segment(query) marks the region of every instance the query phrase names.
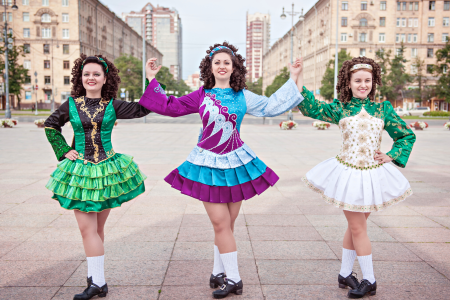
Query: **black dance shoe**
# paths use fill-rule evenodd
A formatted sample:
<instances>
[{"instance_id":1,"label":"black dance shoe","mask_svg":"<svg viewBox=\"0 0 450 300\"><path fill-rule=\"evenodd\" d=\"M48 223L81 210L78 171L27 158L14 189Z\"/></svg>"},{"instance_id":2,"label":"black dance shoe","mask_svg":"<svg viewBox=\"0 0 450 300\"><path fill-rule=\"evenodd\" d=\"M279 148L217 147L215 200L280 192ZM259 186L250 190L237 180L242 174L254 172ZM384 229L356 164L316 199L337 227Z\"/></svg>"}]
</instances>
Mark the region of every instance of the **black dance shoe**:
<instances>
[{"instance_id":1,"label":"black dance shoe","mask_svg":"<svg viewBox=\"0 0 450 300\"><path fill-rule=\"evenodd\" d=\"M93 284L92 275L91 277L87 277L87 287L91 286Z\"/></svg>"},{"instance_id":2,"label":"black dance shoe","mask_svg":"<svg viewBox=\"0 0 450 300\"><path fill-rule=\"evenodd\" d=\"M224 273L220 273L215 276L212 274L211 273L210 282L210 287L212 288L216 288L223 285L225 281L225 277L226 277Z\"/></svg>"},{"instance_id":3,"label":"black dance shoe","mask_svg":"<svg viewBox=\"0 0 450 300\"><path fill-rule=\"evenodd\" d=\"M94 297L95 296L102 297L106 297L108 290L107 284L103 285L105 286L100 287L93 283L91 283L91 285L86 288L81 294L76 294L73 299L74 300L88 300Z\"/></svg>"},{"instance_id":4,"label":"black dance shoe","mask_svg":"<svg viewBox=\"0 0 450 300\"><path fill-rule=\"evenodd\" d=\"M338 278L339 288L344 289L345 289L348 287L350 287L352 289L357 289L358 285L359 287L359 282L355 275L354 277L353 274L357 275L356 273L352 272L349 276L345 277L345 278L339 274Z\"/></svg>"},{"instance_id":5,"label":"black dance shoe","mask_svg":"<svg viewBox=\"0 0 450 300\"><path fill-rule=\"evenodd\" d=\"M237 283L229 279L226 279L225 282L220 289L213 292L213 297L216 299L221 299L227 297L229 293L234 293L237 295L242 295L243 291L243 285L242 280ZM231 282L232 284L228 283Z\"/></svg>"},{"instance_id":6,"label":"black dance shoe","mask_svg":"<svg viewBox=\"0 0 450 300\"><path fill-rule=\"evenodd\" d=\"M365 296L368 292L371 296L376 295L376 293L377 285L375 281L372 285L368 280L364 279L363 279L359 285L357 289L353 289L348 292L348 297L353 299L357 298L361 298Z\"/></svg>"}]
</instances>

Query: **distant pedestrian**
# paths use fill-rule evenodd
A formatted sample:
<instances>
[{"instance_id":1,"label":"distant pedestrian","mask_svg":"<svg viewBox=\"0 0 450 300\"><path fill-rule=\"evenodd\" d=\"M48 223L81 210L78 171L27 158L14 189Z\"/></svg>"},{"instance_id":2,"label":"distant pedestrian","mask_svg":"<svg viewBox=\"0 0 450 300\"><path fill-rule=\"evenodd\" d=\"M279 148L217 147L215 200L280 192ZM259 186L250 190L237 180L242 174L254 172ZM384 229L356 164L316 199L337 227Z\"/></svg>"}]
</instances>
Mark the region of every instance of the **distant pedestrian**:
<instances>
[{"instance_id":1,"label":"distant pedestrian","mask_svg":"<svg viewBox=\"0 0 450 300\"><path fill-rule=\"evenodd\" d=\"M95 296L104 297L109 293L104 274L104 227L111 208L115 208L145 192L144 181L146 177L129 155L114 152L111 142L111 134L116 119L129 119L143 117L151 112L136 103L130 103L115 99L120 81L119 70L108 60L100 55L87 57L83 54L75 62L72 72L72 97L62 104L45 122L45 132L59 162L46 187L54 193L53 199L58 200L63 208L74 211L82 237L88 265L87 287L83 293L74 296L74 300L87 300ZM61 133L61 127L70 120L74 133L73 144L69 146Z\"/></svg>"},{"instance_id":2,"label":"distant pedestrian","mask_svg":"<svg viewBox=\"0 0 450 300\"><path fill-rule=\"evenodd\" d=\"M341 98L330 104L316 100L313 94L304 87L302 93L304 99L299 106L303 115L339 125L342 135L342 144L340 154L319 164L309 171L302 180L313 190L321 194L325 201L343 210L348 222L348 227L344 237L341 271L338 277L339 288L351 288L347 295L351 298L361 298L366 294L375 295L377 287L373 269L371 244L367 234L367 219L371 212L380 211L403 200L412 194L409 182L396 167L386 163L392 162L403 169L407 162L416 138L413 132L397 114L391 104L387 101L380 103L375 102L376 85L381 86L381 67L371 59L364 57L359 57L345 62L339 72L338 83L336 88ZM380 151L383 128L395 141L391 150L385 154ZM353 274L352 267L357 256L363 275L363 279L360 283ZM303 76L301 72L297 84L302 86Z\"/></svg>"},{"instance_id":3,"label":"distant pedestrian","mask_svg":"<svg viewBox=\"0 0 450 300\"><path fill-rule=\"evenodd\" d=\"M279 180L278 176L258 158L254 152L240 139L240 126L246 113L260 117L271 117L279 115L294 107L303 99L296 84L297 78L303 64L298 60L290 67L291 79L269 98L252 93L246 89L246 70L243 57L237 53L237 47L225 42L210 47L200 65L201 80L205 83L199 90L179 98L172 96L167 97L162 87L155 78L160 68L156 64L155 57L147 61L146 71L149 84L139 103L145 107L159 114L175 117L196 113L201 116L203 127L197 145L191 152L185 162L166 177L165 181L182 193L202 201L214 228L215 235L214 256L214 265L210 281L210 288L222 287L213 292L213 297L218 299L227 297L229 293L242 294L243 284L238 269L236 241L233 234L235 221L239 213L242 201L260 194Z\"/></svg>"}]
</instances>

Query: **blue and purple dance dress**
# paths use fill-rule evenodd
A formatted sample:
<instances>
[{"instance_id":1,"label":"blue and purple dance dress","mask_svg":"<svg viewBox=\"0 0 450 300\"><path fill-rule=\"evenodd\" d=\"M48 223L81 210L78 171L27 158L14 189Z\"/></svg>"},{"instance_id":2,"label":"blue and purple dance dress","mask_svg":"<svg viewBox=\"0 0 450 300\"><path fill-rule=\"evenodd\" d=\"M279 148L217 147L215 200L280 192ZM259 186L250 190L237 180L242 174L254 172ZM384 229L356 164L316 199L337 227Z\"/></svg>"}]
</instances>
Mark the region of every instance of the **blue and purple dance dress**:
<instances>
[{"instance_id":1,"label":"blue and purple dance dress","mask_svg":"<svg viewBox=\"0 0 450 300\"><path fill-rule=\"evenodd\" d=\"M172 187L187 195L206 202L219 203L237 202L249 199L264 192L269 186L273 186L280 179L273 170L266 166L240 137L240 126L246 113L260 117L273 117L283 113L299 104L303 98L295 82L291 78L276 92L270 97L259 96L245 89L237 92L230 88L224 89L216 88L207 90L202 87L196 91L181 97L166 96L165 92L157 80L153 79L148 85L144 94L140 100L139 104L152 111L162 115L177 117L195 113L199 114L203 124L198 144L191 152L186 161L168 175L165 179Z\"/></svg>"}]
</instances>

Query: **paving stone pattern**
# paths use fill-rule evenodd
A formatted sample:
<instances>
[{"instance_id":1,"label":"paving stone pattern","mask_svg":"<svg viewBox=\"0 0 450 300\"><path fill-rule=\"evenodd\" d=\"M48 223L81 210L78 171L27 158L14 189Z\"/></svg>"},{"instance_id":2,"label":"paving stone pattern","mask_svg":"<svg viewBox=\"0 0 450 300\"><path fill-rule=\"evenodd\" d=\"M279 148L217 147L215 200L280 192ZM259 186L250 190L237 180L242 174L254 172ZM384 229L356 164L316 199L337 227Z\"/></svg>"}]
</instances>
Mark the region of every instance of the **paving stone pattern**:
<instances>
[{"instance_id":1,"label":"paving stone pattern","mask_svg":"<svg viewBox=\"0 0 450 300\"><path fill-rule=\"evenodd\" d=\"M243 296L230 295L229 299L346 299L346 290L339 289L336 282L340 266L342 239L347 224L342 211L327 204L318 195L305 187L299 179L314 165L338 153L341 137L336 125L325 131L319 131L306 124L293 131L281 131L277 125L248 124L242 125L242 138L282 179L262 195L244 202L236 224L235 232L241 275L245 284ZM213 230L201 202L180 194L162 180L166 175L184 161L196 142L200 124L181 123L151 123L145 124L120 122L112 134L115 152L131 154L147 177L145 194L112 211L106 225L105 243L106 278L111 291L106 299L212 299L208 282L213 262ZM73 212L62 209L45 188L49 175L56 168L56 160L42 130L29 123L20 123L15 129L0 129L0 299L69 299L84 289L87 267L81 238ZM432 124L427 130L417 132L417 142L407 167L400 170L410 181L414 194L405 201L382 212L374 213L369 217L368 230L372 242L375 274L379 287L377 295L369 299L450 299L450 158L448 154L450 132ZM389 151L392 141L385 132L381 150ZM72 129L68 125L62 130L68 141L72 141ZM362 274L356 261L354 269L360 278Z\"/></svg>"}]
</instances>

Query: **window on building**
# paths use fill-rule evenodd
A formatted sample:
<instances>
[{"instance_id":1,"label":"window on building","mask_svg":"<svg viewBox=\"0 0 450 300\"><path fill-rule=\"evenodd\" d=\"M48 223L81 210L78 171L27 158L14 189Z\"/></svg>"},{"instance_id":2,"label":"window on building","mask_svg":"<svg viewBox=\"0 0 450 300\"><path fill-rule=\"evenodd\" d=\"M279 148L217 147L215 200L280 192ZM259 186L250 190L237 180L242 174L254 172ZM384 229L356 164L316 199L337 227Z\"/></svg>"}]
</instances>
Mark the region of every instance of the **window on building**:
<instances>
[{"instance_id":1,"label":"window on building","mask_svg":"<svg viewBox=\"0 0 450 300\"><path fill-rule=\"evenodd\" d=\"M414 18L414 27L418 27L418 18Z\"/></svg>"},{"instance_id":2,"label":"window on building","mask_svg":"<svg viewBox=\"0 0 450 300\"><path fill-rule=\"evenodd\" d=\"M448 70L447 65L444 65L442 69L443 70L443 74L446 74L447 72L447 68Z\"/></svg>"},{"instance_id":3,"label":"window on building","mask_svg":"<svg viewBox=\"0 0 450 300\"><path fill-rule=\"evenodd\" d=\"M433 49L432 48L428 48L427 51L427 58L433 58Z\"/></svg>"},{"instance_id":4,"label":"window on building","mask_svg":"<svg viewBox=\"0 0 450 300\"><path fill-rule=\"evenodd\" d=\"M402 2L402 10L405 11L407 10L407 2Z\"/></svg>"},{"instance_id":5,"label":"window on building","mask_svg":"<svg viewBox=\"0 0 450 300\"><path fill-rule=\"evenodd\" d=\"M69 44L63 44L63 54L69 54Z\"/></svg>"},{"instance_id":6,"label":"window on building","mask_svg":"<svg viewBox=\"0 0 450 300\"><path fill-rule=\"evenodd\" d=\"M400 42L400 34L396 34L396 43Z\"/></svg>"},{"instance_id":7,"label":"window on building","mask_svg":"<svg viewBox=\"0 0 450 300\"><path fill-rule=\"evenodd\" d=\"M433 72L433 69L434 65L432 64L427 64L426 69L427 69L427 73L430 74L434 73Z\"/></svg>"},{"instance_id":8,"label":"window on building","mask_svg":"<svg viewBox=\"0 0 450 300\"><path fill-rule=\"evenodd\" d=\"M66 60L64 61L63 62L63 69L70 69L70 62Z\"/></svg>"},{"instance_id":9,"label":"window on building","mask_svg":"<svg viewBox=\"0 0 450 300\"><path fill-rule=\"evenodd\" d=\"M50 69L50 60L44 60L44 69Z\"/></svg>"},{"instance_id":10,"label":"window on building","mask_svg":"<svg viewBox=\"0 0 450 300\"><path fill-rule=\"evenodd\" d=\"M401 27L406 27L406 22L407 24L406 18L402 18L401 21Z\"/></svg>"},{"instance_id":11,"label":"window on building","mask_svg":"<svg viewBox=\"0 0 450 300\"><path fill-rule=\"evenodd\" d=\"M429 17L428 20L428 27L434 27L435 25L435 18L433 17Z\"/></svg>"},{"instance_id":12,"label":"window on building","mask_svg":"<svg viewBox=\"0 0 450 300\"><path fill-rule=\"evenodd\" d=\"M367 27L367 19L363 18L361 18L359 23L361 27Z\"/></svg>"},{"instance_id":13,"label":"window on building","mask_svg":"<svg viewBox=\"0 0 450 300\"><path fill-rule=\"evenodd\" d=\"M437 1L429 1L429 9L430 11L434 11L435 9L435 2Z\"/></svg>"},{"instance_id":14,"label":"window on building","mask_svg":"<svg viewBox=\"0 0 450 300\"><path fill-rule=\"evenodd\" d=\"M46 54L50 54L50 45L48 44L44 44L43 47L43 53Z\"/></svg>"},{"instance_id":15,"label":"window on building","mask_svg":"<svg viewBox=\"0 0 450 300\"><path fill-rule=\"evenodd\" d=\"M42 0L42 6L49 6L49 0Z\"/></svg>"},{"instance_id":16,"label":"window on building","mask_svg":"<svg viewBox=\"0 0 450 300\"><path fill-rule=\"evenodd\" d=\"M347 17L342 17L341 20L341 25L342 27L346 27L347 25Z\"/></svg>"},{"instance_id":17,"label":"window on building","mask_svg":"<svg viewBox=\"0 0 450 300\"><path fill-rule=\"evenodd\" d=\"M62 22L66 23L69 22L69 14L67 13L63 13L62 16Z\"/></svg>"},{"instance_id":18,"label":"window on building","mask_svg":"<svg viewBox=\"0 0 450 300\"><path fill-rule=\"evenodd\" d=\"M62 6L64 7L68 7L69 5L69 0L62 0Z\"/></svg>"},{"instance_id":19,"label":"window on building","mask_svg":"<svg viewBox=\"0 0 450 300\"><path fill-rule=\"evenodd\" d=\"M401 40L399 41L403 42L406 42L406 34L401 34L400 38Z\"/></svg>"},{"instance_id":20,"label":"window on building","mask_svg":"<svg viewBox=\"0 0 450 300\"><path fill-rule=\"evenodd\" d=\"M367 1L361 1L361 10L363 11L367 10Z\"/></svg>"},{"instance_id":21,"label":"window on building","mask_svg":"<svg viewBox=\"0 0 450 300\"><path fill-rule=\"evenodd\" d=\"M23 37L26 38L30 38L30 28L24 28L23 31Z\"/></svg>"},{"instance_id":22,"label":"window on building","mask_svg":"<svg viewBox=\"0 0 450 300\"><path fill-rule=\"evenodd\" d=\"M365 56L366 54L366 49L364 48L360 48L360 56Z\"/></svg>"},{"instance_id":23,"label":"window on building","mask_svg":"<svg viewBox=\"0 0 450 300\"><path fill-rule=\"evenodd\" d=\"M23 22L28 22L30 21L30 17L29 12L23 12Z\"/></svg>"},{"instance_id":24,"label":"window on building","mask_svg":"<svg viewBox=\"0 0 450 300\"><path fill-rule=\"evenodd\" d=\"M347 33L341 33L341 42L347 42Z\"/></svg>"},{"instance_id":25,"label":"window on building","mask_svg":"<svg viewBox=\"0 0 450 300\"><path fill-rule=\"evenodd\" d=\"M27 84L31 84L31 76L26 75L25 78L25 79L24 83ZM30 91L29 93L31 93Z\"/></svg>"},{"instance_id":26,"label":"window on building","mask_svg":"<svg viewBox=\"0 0 450 300\"><path fill-rule=\"evenodd\" d=\"M386 1L380 1L380 9L381 11L385 11L386 9Z\"/></svg>"},{"instance_id":27,"label":"window on building","mask_svg":"<svg viewBox=\"0 0 450 300\"><path fill-rule=\"evenodd\" d=\"M416 74L417 72L417 66L416 65L412 65L410 66L411 70L411 74Z\"/></svg>"},{"instance_id":28,"label":"window on building","mask_svg":"<svg viewBox=\"0 0 450 300\"><path fill-rule=\"evenodd\" d=\"M24 68L28 70L31 69L31 61L29 60L24 60L23 65Z\"/></svg>"},{"instance_id":29,"label":"window on building","mask_svg":"<svg viewBox=\"0 0 450 300\"><path fill-rule=\"evenodd\" d=\"M427 42L431 43L434 42L434 33L428 33L427 40Z\"/></svg>"},{"instance_id":30,"label":"window on building","mask_svg":"<svg viewBox=\"0 0 450 300\"><path fill-rule=\"evenodd\" d=\"M28 6L29 4L29 0L22 0L22 5L24 6Z\"/></svg>"},{"instance_id":31,"label":"window on building","mask_svg":"<svg viewBox=\"0 0 450 300\"><path fill-rule=\"evenodd\" d=\"M348 10L348 2L347 1L343 1L341 6L341 10L346 11Z\"/></svg>"},{"instance_id":32,"label":"window on building","mask_svg":"<svg viewBox=\"0 0 450 300\"><path fill-rule=\"evenodd\" d=\"M401 2L397 2L397 11L401 11Z\"/></svg>"},{"instance_id":33,"label":"window on building","mask_svg":"<svg viewBox=\"0 0 450 300\"><path fill-rule=\"evenodd\" d=\"M401 27L401 18L397 18L396 21L396 27Z\"/></svg>"},{"instance_id":34,"label":"window on building","mask_svg":"<svg viewBox=\"0 0 450 300\"><path fill-rule=\"evenodd\" d=\"M444 11L449 11L450 9L450 1L444 1Z\"/></svg>"},{"instance_id":35,"label":"window on building","mask_svg":"<svg viewBox=\"0 0 450 300\"><path fill-rule=\"evenodd\" d=\"M8 22L12 22L12 14L10 11L9 13L5 14L7 13L2 13L2 19L4 23L6 20L5 18L7 17L8 18Z\"/></svg>"},{"instance_id":36,"label":"window on building","mask_svg":"<svg viewBox=\"0 0 450 300\"><path fill-rule=\"evenodd\" d=\"M411 48L411 57L415 58L416 56L417 58L417 52L418 54L417 48Z\"/></svg>"},{"instance_id":37,"label":"window on building","mask_svg":"<svg viewBox=\"0 0 450 300\"><path fill-rule=\"evenodd\" d=\"M442 42L445 43L447 42L449 38L449 34L447 33L443 33L442 36Z\"/></svg>"},{"instance_id":38,"label":"window on building","mask_svg":"<svg viewBox=\"0 0 450 300\"><path fill-rule=\"evenodd\" d=\"M64 85L70 85L70 76L64 76Z\"/></svg>"},{"instance_id":39,"label":"window on building","mask_svg":"<svg viewBox=\"0 0 450 300\"><path fill-rule=\"evenodd\" d=\"M413 27L413 18L409 18L408 21L408 27Z\"/></svg>"},{"instance_id":40,"label":"window on building","mask_svg":"<svg viewBox=\"0 0 450 300\"><path fill-rule=\"evenodd\" d=\"M413 43L417 43L418 39L418 35L417 34L413 34Z\"/></svg>"},{"instance_id":41,"label":"window on building","mask_svg":"<svg viewBox=\"0 0 450 300\"><path fill-rule=\"evenodd\" d=\"M412 34L408 34L408 38L407 41L408 43L412 43Z\"/></svg>"},{"instance_id":42,"label":"window on building","mask_svg":"<svg viewBox=\"0 0 450 300\"><path fill-rule=\"evenodd\" d=\"M51 77L49 76L44 76L44 84L51 84Z\"/></svg>"},{"instance_id":43,"label":"window on building","mask_svg":"<svg viewBox=\"0 0 450 300\"><path fill-rule=\"evenodd\" d=\"M386 25L386 17L380 17L380 19L379 26L381 27L385 27Z\"/></svg>"},{"instance_id":44,"label":"window on building","mask_svg":"<svg viewBox=\"0 0 450 300\"><path fill-rule=\"evenodd\" d=\"M360 33L359 36L359 41L362 42L366 42L367 40L366 41L367 34L365 33Z\"/></svg>"},{"instance_id":45,"label":"window on building","mask_svg":"<svg viewBox=\"0 0 450 300\"><path fill-rule=\"evenodd\" d=\"M395 55L397 56L401 55L402 51L402 49L400 48L396 48Z\"/></svg>"},{"instance_id":46,"label":"window on building","mask_svg":"<svg viewBox=\"0 0 450 300\"><path fill-rule=\"evenodd\" d=\"M24 53L30 53L31 51L31 49L30 44L23 44L23 47Z\"/></svg>"},{"instance_id":47,"label":"window on building","mask_svg":"<svg viewBox=\"0 0 450 300\"><path fill-rule=\"evenodd\" d=\"M69 29L62 29L62 38L64 39L68 39L69 37Z\"/></svg>"},{"instance_id":48,"label":"window on building","mask_svg":"<svg viewBox=\"0 0 450 300\"><path fill-rule=\"evenodd\" d=\"M42 14L41 18L41 22L46 23L47 23L51 22L51 18L50 14L44 13L46 14Z\"/></svg>"},{"instance_id":49,"label":"window on building","mask_svg":"<svg viewBox=\"0 0 450 300\"><path fill-rule=\"evenodd\" d=\"M414 10L417 11L419 10L419 2L414 2Z\"/></svg>"},{"instance_id":50,"label":"window on building","mask_svg":"<svg viewBox=\"0 0 450 300\"><path fill-rule=\"evenodd\" d=\"M448 27L449 26L450 18L448 17L444 17L443 20L443 25L444 27Z\"/></svg>"},{"instance_id":51,"label":"window on building","mask_svg":"<svg viewBox=\"0 0 450 300\"><path fill-rule=\"evenodd\" d=\"M412 11L413 11L413 7L414 3L413 2L409 2L409 10Z\"/></svg>"},{"instance_id":52,"label":"window on building","mask_svg":"<svg viewBox=\"0 0 450 300\"><path fill-rule=\"evenodd\" d=\"M51 28L42 28L42 38L51 38Z\"/></svg>"},{"instance_id":53,"label":"window on building","mask_svg":"<svg viewBox=\"0 0 450 300\"><path fill-rule=\"evenodd\" d=\"M385 33L379 33L379 42L380 42L384 43L385 41Z\"/></svg>"}]
</instances>

